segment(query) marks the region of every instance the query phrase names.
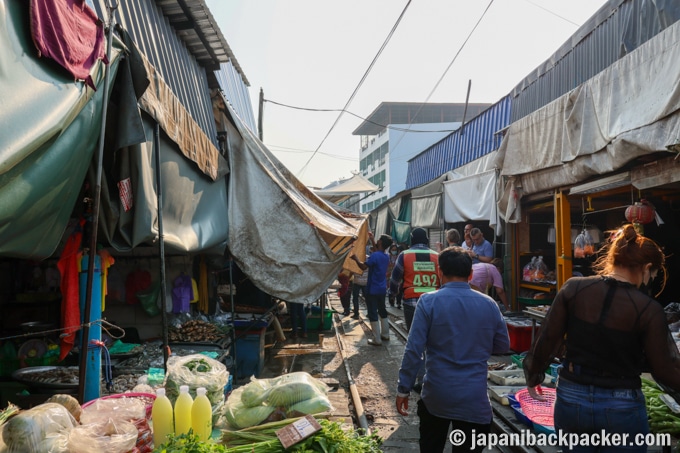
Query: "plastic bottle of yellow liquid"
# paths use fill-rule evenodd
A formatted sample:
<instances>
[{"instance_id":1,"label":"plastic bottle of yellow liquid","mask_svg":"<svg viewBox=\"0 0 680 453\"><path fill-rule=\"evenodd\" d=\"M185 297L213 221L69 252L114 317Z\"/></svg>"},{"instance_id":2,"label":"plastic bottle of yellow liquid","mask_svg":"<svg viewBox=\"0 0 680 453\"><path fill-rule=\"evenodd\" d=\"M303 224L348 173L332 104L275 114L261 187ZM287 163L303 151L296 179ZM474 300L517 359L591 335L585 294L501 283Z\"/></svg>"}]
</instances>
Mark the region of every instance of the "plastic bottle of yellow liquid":
<instances>
[{"instance_id":1,"label":"plastic bottle of yellow liquid","mask_svg":"<svg viewBox=\"0 0 680 453\"><path fill-rule=\"evenodd\" d=\"M211 437L212 431L212 409L211 404L206 395L206 389L200 386L197 390L197 395L193 402L191 410L191 425L194 433L198 436L200 441L206 441Z\"/></svg>"},{"instance_id":2,"label":"plastic bottle of yellow liquid","mask_svg":"<svg viewBox=\"0 0 680 453\"><path fill-rule=\"evenodd\" d=\"M191 428L191 416L193 399L189 393L189 385L180 385L180 393L175 403L174 409L175 429L176 435L188 433Z\"/></svg>"},{"instance_id":3,"label":"plastic bottle of yellow liquid","mask_svg":"<svg viewBox=\"0 0 680 453\"><path fill-rule=\"evenodd\" d=\"M166 436L173 433L174 429L172 404L166 395L164 387L156 390L156 397L152 407L152 415L153 437L155 447L159 446L167 441Z\"/></svg>"}]
</instances>

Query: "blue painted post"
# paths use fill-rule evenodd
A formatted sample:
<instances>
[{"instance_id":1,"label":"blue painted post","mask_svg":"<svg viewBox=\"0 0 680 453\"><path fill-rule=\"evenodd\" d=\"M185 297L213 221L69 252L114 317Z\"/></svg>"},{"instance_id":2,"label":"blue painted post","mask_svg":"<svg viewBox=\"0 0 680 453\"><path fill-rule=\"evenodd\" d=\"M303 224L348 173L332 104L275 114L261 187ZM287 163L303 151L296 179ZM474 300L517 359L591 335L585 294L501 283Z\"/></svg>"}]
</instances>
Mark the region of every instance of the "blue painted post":
<instances>
[{"instance_id":1,"label":"blue painted post","mask_svg":"<svg viewBox=\"0 0 680 453\"><path fill-rule=\"evenodd\" d=\"M100 397L101 369L101 348L89 348L85 351L80 352L87 354L87 363L86 367L84 391L82 404ZM102 315L102 303L101 260L99 256L96 256L92 285L91 303L90 312L90 320L85 320L81 319L82 322L90 322L100 319ZM89 255L84 255L81 261L80 284L80 309L82 314L85 314L85 309ZM101 324L94 324L90 326L87 344L89 345L92 341L101 341Z\"/></svg>"}]
</instances>

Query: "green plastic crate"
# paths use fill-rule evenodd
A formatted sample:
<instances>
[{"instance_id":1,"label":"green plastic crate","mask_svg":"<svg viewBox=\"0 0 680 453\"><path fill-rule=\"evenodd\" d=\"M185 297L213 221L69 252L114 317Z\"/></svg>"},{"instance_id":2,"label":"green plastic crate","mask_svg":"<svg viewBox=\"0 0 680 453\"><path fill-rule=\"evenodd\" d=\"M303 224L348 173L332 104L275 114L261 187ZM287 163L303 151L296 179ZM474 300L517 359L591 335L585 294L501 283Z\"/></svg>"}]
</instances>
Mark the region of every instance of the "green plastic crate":
<instances>
[{"instance_id":1,"label":"green plastic crate","mask_svg":"<svg viewBox=\"0 0 680 453\"><path fill-rule=\"evenodd\" d=\"M537 299L521 297L516 298L520 304L528 306L548 305L552 305L553 299Z\"/></svg>"}]
</instances>

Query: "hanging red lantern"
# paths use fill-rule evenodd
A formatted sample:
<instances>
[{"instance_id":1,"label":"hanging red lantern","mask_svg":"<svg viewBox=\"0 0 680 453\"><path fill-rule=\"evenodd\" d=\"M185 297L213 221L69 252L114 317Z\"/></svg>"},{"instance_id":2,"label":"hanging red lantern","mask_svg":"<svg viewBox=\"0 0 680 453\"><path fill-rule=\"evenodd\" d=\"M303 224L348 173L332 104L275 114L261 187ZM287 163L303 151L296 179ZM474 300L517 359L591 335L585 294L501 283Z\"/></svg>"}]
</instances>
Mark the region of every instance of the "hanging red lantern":
<instances>
[{"instance_id":1,"label":"hanging red lantern","mask_svg":"<svg viewBox=\"0 0 680 453\"><path fill-rule=\"evenodd\" d=\"M638 202L636 202L632 205L627 207L625 213L625 217L630 223L637 224L648 224L654 220L656 215L654 206L645 199L642 199Z\"/></svg>"}]
</instances>

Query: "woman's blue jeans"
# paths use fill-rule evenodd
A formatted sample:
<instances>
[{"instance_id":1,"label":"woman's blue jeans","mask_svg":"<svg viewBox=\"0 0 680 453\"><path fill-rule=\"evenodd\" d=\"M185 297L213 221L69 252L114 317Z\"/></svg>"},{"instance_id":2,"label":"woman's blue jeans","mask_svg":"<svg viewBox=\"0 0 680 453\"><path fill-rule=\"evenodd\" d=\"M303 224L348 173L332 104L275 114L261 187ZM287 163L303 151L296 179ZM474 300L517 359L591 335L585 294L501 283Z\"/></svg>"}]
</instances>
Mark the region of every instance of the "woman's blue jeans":
<instances>
[{"instance_id":1,"label":"woman's blue jeans","mask_svg":"<svg viewBox=\"0 0 680 453\"><path fill-rule=\"evenodd\" d=\"M560 430L564 433L603 433L612 434L617 433L628 434L628 445L605 446L583 445L573 446L572 452L612 452L617 451L638 452L645 452L648 448L643 445L639 446L633 445L637 434L647 434L649 430L644 396L641 389L614 389L578 384L560 377L557 384L557 394L554 412L556 430Z\"/></svg>"}]
</instances>

